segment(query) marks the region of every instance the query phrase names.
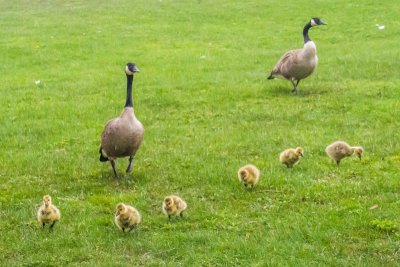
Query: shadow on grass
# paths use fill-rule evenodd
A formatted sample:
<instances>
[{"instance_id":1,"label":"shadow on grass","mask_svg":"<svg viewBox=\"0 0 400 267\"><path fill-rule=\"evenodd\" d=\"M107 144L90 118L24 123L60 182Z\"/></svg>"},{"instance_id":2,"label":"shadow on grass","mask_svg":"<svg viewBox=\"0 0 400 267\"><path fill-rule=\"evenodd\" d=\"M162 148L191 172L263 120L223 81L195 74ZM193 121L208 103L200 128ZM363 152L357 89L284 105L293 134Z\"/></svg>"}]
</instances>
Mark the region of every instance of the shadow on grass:
<instances>
[{"instance_id":1,"label":"shadow on grass","mask_svg":"<svg viewBox=\"0 0 400 267\"><path fill-rule=\"evenodd\" d=\"M134 186L138 185L147 180L144 174L141 170L133 170L130 174L126 174L123 170L117 170L118 177L114 177L111 167L109 168L102 168L93 173L86 176L86 179L90 181L94 181L97 183L101 183L105 185L116 187L128 187L134 185Z\"/></svg>"},{"instance_id":2,"label":"shadow on grass","mask_svg":"<svg viewBox=\"0 0 400 267\"><path fill-rule=\"evenodd\" d=\"M331 90L331 88L318 88L311 86L307 86L303 87L299 86L298 91L299 89L299 94L297 95L292 92L292 87L289 82L286 86L284 80L283 82L282 80L280 84L274 83L275 84L270 83L269 85L267 80L265 87L264 85L263 91L266 95L275 96L296 97L307 97L321 95L329 94Z\"/></svg>"}]
</instances>

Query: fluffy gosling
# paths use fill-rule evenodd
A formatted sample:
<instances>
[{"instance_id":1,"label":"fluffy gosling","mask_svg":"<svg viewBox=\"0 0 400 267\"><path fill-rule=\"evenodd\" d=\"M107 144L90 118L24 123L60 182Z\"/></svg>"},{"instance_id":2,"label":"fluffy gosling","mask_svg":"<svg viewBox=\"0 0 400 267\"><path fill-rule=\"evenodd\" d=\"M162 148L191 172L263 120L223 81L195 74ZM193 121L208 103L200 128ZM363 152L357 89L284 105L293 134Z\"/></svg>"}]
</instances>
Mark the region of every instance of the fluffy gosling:
<instances>
[{"instance_id":1,"label":"fluffy gosling","mask_svg":"<svg viewBox=\"0 0 400 267\"><path fill-rule=\"evenodd\" d=\"M291 168L299 162L302 156L303 158L304 154L304 150L302 147L298 147L296 148L290 148L285 150L280 154L279 159L281 163L286 165L287 168Z\"/></svg>"},{"instance_id":2,"label":"fluffy gosling","mask_svg":"<svg viewBox=\"0 0 400 267\"><path fill-rule=\"evenodd\" d=\"M336 161L337 166L339 166L340 162L343 158L352 156L355 153L358 157L361 160L364 150L362 147L358 146L351 146L345 142L341 141L336 141L326 147L326 152L330 158Z\"/></svg>"},{"instance_id":3,"label":"fluffy gosling","mask_svg":"<svg viewBox=\"0 0 400 267\"><path fill-rule=\"evenodd\" d=\"M141 221L141 216L137 209L129 205L123 204L124 203L120 203L116 206L115 221L115 222L118 228L125 232L125 229L128 229L128 233L129 232L137 226Z\"/></svg>"},{"instance_id":4,"label":"fluffy gosling","mask_svg":"<svg viewBox=\"0 0 400 267\"><path fill-rule=\"evenodd\" d=\"M169 196L165 197L162 207L163 212L167 215L169 220L171 219L171 216L179 216L183 219L183 213L186 209L187 208L187 204L183 199L178 196L174 195Z\"/></svg>"},{"instance_id":5,"label":"fluffy gosling","mask_svg":"<svg viewBox=\"0 0 400 267\"><path fill-rule=\"evenodd\" d=\"M239 180L245 187L250 186L252 189L259 181L260 172L259 169L257 167L251 164L249 164L242 167L238 170L238 176Z\"/></svg>"},{"instance_id":6,"label":"fluffy gosling","mask_svg":"<svg viewBox=\"0 0 400 267\"><path fill-rule=\"evenodd\" d=\"M41 223L43 228L45 227L45 224L50 224L50 229L54 228L55 223L60 220L61 214L58 208L52 204L52 200L50 195L46 195L44 196L43 197L43 205L39 207L37 214L37 218L40 223Z\"/></svg>"}]
</instances>

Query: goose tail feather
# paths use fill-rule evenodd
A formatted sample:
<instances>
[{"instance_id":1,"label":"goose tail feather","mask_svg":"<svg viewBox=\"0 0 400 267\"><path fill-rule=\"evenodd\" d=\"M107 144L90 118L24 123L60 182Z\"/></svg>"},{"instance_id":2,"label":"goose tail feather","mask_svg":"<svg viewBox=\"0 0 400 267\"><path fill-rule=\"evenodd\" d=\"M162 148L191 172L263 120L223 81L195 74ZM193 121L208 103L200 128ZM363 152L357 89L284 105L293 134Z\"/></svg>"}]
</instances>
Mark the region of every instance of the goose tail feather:
<instances>
[{"instance_id":1,"label":"goose tail feather","mask_svg":"<svg viewBox=\"0 0 400 267\"><path fill-rule=\"evenodd\" d=\"M105 154L104 156L103 152L101 145L99 151L100 156L99 160L102 162L105 162L109 160L109 159Z\"/></svg>"},{"instance_id":2,"label":"goose tail feather","mask_svg":"<svg viewBox=\"0 0 400 267\"><path fill-rule=\"evenodd\" d=\"M272 75L272 71L271 73L267 79L270 80L275 78L273 74Z\"/></svg>"}]
</instances>

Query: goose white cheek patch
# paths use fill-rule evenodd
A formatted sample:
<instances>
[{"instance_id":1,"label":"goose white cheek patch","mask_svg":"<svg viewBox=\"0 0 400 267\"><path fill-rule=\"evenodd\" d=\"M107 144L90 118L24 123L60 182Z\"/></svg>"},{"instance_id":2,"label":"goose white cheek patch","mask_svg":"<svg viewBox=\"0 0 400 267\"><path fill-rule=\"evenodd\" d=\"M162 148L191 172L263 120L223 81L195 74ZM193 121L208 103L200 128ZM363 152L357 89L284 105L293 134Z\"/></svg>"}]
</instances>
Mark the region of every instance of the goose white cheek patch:
<instances>
[{"instance_id":1,"label":"goose white cheek patch","mask_svg":"<svg viewBox=\"0 0 400 267\"><path fill-rule=\"evenodd\" d=\"M133 75L134 73L133 72L129 70L128 66L126 66L126 73L129 75Z\"/></svg>"},{"instance_id":2,"label":"goose white cheek patch","mask_svg":"<svg viewBox=\"0 0 400 267\"><path fill-rule=\"evenodd\" d=\"M311 26L316 26L317 24L315 22L313 18L311 21Z\"/></svg>"}]
</instances>

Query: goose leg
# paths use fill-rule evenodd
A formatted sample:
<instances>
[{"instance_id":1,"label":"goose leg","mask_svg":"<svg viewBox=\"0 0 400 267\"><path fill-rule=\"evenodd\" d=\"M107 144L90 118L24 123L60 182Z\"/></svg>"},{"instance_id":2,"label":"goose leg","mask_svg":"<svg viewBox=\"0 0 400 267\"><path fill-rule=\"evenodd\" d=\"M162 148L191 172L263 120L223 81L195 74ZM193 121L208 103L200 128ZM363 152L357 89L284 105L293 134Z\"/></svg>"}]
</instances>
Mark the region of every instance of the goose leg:
<instances>
[{"instance_id":1,"label":"goose leg","mask_svg":"<svg viewBox=\"0 0 400 267\"><path fill-rule=\"evenodd\" d=\"M290 80L292 84L294 89L293 88L292 92L297 94L298 96L299 92L297 86L299 84L300 80L297 80L297 82L295 82L296 80L294 79L292 79Z\"/></svg>"},{"instance_id":2,"label":"goose leg","mask_svg":"<svg viewBox=\"0 0 400 267\"><path fill-rule=\"evenodd\" d=\"M115 178L118 178L117 173L115 168L115 164L114 160L110 160L111 166L112 166Z\"/></svg>"},{"instance_id":3,"label":"goose leg","mask_svg":"<svg viewBox=\"0 0 400 267\"><path fill-rule=\"evenodd\" d=\"M134 158L135 157L131 156L129 158L129 164L126 170L126 172L127 174L131 172L133 168L133 164Z\"/></svg>"}]
</instances>

